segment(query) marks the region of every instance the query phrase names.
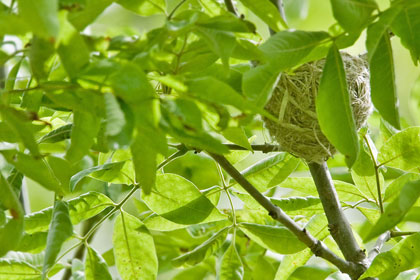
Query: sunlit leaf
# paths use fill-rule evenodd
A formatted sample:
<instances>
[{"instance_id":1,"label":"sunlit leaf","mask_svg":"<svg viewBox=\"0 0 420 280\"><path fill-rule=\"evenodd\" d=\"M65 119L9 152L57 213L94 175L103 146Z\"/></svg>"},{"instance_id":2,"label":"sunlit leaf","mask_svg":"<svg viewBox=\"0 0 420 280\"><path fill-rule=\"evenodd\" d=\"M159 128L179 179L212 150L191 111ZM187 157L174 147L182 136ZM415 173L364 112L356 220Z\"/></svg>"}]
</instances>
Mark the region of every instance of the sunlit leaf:
<instances>
[{"instance_id":1,"label":"sunlit leaf","mask_svg":"<svg viewBox=\"0 0 420 280\"><path fill-rule=\"evenodd\" d=\"M221 265L219 277L220 280L242 280L243 278L244 270L242 262L237 250L233 241L223 255L221 262Z\"/></svg>"},{"instance_id":2,"label":"sunlit leaf","mask_svg":"<svg viewBox=\"0 0 420 280\"><path fill-rule=\"evenodd\" d=\"M85 272L86 280L95 280L97 279L112 280L111 274L109 273L107 265L102 257L96 250L91 247L87 247L87 255L85 261Z\"/></svg>"},{"instance_id":3,"label":"sunlit leaf","mask_svg":"<svg viewBox=\"0 0 420 280\"><path fill-rule=\"evenodd\" d=\"M174 259L172 261L175 266L179 266L183 264L195 265L201 262L212 254L218 249L219 249L222 244L225 240L228 232L229 227L225 227L216 233L202 244L198 246L193 250Z\"/></svg>"},{"instance_id":4,"label":"sunlit leaf","mask_svg":"<svg viewBox=\"0 0 420 280\"><path fill-rule=\"evenodd\" d=\"M410 127L398 133L389 138L383 145L380 150L378 157L378 161L382 164L388 166L397 168L408 171L416 167L420 166L420 127Z\"/></svg>"},{"instance_id":5,"label":"sunlit leaf","mask_svg":"<svg viewBox=\"0 0 420 280\"><path fill-rule=\"evenodd\" d=\"M401 241L390 250L386 252L379 254L373 261L371 265L365 273L360 277L379 277L379 279L392 279L396 276L401 272L420 266L420 233L416 233L416 234L409 236Z\"/></svg>"},{"instance_id":6,"label":"sunlit leaf","mask_svg":"<svg viewBox=\"0 0 420 280\"><path fill-rule=\"evenodd\" d=\"M58 200L55 203L52 215L52 220L50 225L48 234L47 239L47 244L45 254L44 263L42 271L42 278L45 279L48 271L54 264L57 257L60 251L61 247L65 240L69 238L73 233L73 227L70 218L69 212L68 203L63 201Z\"/></svg>"},{"instance_id":7,"label":"sunlit leaf","mask_svg":"<svg viewBox=\"0 0 420 280\"><path fill-rule=\"evenodd\" d=\"M249 238L257 243L261 246L274 252L281 254L292 254L303 250L306 246L298 240L296 236L285 227L264 225L255 224L247 223L241 223L240 228Z\"/></svg>"},{"instance_id":8,"label":"sunlit leaf","mask_svg":"<svg viewBox=\"0 0 420 280\"><path fill-rule=\"evenodd\" d=\"M158 266L153 237L143 223L135 217L122 211L115 221L113 237L114 253L115 255L116 265L123 280L140 279L156 279Z\"/></svg>"},{"instance_id":9,"label":"sunlit leaf","mask_svg":"<svg viewBox=\"0 0 420 280\"><path fill-rule=\"evenodd\" d=\"M24 261L20 261L7 259L2 259L4 260L0 260L0 280L29 280L40 279L41 273L38 269Z\"/></svg>"},{"instance_id":10,"label":"sunlit leaf","mask_svg":"<svg viewBox=\"0 0 420 280\"><path fill-rule=\"evenodd\" d=\"M368 234L366 235L365 240L369 240L377 236L386 231L391 229L399 223L404 217L417 200L420 195L420 180L407 182L401 190L400 194L386 207L384 212Z\"/></svg>"},{"instance_id":11,"label":"sunlit leaf","mask_svg":"<svg viewBox=\"0 0 420 280\"><path fill-rule=\"evenodd\" d=\"M331 0L331 3L334 17L345 30L352 32L360 32L363 27L368 23L371 15L374 10L377 9L377 3L373 0L354 0L350 1L346 0Z\"/></svg>"},{"instance_id":12,"label":"sunlit leaf","mask_svg":"<svg viewBox=\"0 0 420 280\"><path fill-rule=\"evenodd\" d=\"M194 184L179 175L167 173L168 174L158 175L156 179L156 188L152 190L151 194L147 195L143 195L143 199L150 209L166 219L179 224L195 224L200 222L212 215L219 216L221 215L208 198L202 194Z\"/></svg>"},{"instance_id":13,"label":"sunlit leaf","mask_svg":"<svg viewBox=\"0 0 420 280\"><path fill-rule=\"evenodd\" d=\"M266 23L273 30L277 32L283 28L287 28L287 25L285 21L281 16L277 7L269 0L251 1L253 0L240 0L240 2L254 13Z\"/></svg>"},{"instance_id":14,"label":"sunlit leaf","mask_svg":"<svg viewBox=\"0 0 420 280\"><path fill-rule=\"evenodd\" d=\"M323 133L328 139L346 158L346 162L348 166L352 166L356 159L358 154L359 148L358 138L352 111L350 104L350 96L348 92L345 72L342 59L337 47L334 44L329 51L323 71L316 100L316 110L320 127Z\"/></svg>"},{"instance_id":15,"label":"sunlit leaf","mask_svg":"<svg viewBox=\"0 0 420 280\"><path fill-rule=\"evenodd\" d=\"M20 16L24 18L27 24L32 30L36 34L43 37L53 40L58 36L59 29L58 8L58 0L18 0L18 7Z\"/></svg>"}]
</instances>

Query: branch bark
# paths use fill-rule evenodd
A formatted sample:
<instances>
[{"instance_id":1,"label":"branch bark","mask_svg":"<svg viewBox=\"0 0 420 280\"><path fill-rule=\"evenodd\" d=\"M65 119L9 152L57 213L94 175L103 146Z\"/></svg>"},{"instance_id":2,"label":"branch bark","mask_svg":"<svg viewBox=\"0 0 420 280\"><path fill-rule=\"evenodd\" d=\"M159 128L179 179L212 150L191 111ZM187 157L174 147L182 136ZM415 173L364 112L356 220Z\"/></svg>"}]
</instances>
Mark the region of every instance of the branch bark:
<instances>
[{"instance_id":1,"label":"branch bark","mask_svg":"<svg viewBox=\"0 0 420 280\"><path fill-rule=\"evenodd\" d=\"M330 232L343 254L345 259L351 262L363 264L366 259L366 256L363 250L361 250L355 239L349 223L341 207L338 196L335 190L333 182L326 163L324 161L322 164L316 163L308 163L309 168L314 181L325 212L328 220Z\"/></svg>"},{"instance_id":2,"label":"branch bark","mask_svg":"<svg viewBox=\"0 0 420 280\"><path fill-rule=\"evenodd\" d=\"M308 246L315 255L324 259L332 263L344 273L349 274L352 279L357 279L364 272L365 268L359 264L347 261L337 256L320 241L313 237L306 229L302 228L279 208L273 204L262 194L237 170L224 156L212 153L207 153L239 184L262 206L268 211L270 216L281 223L297 236L299 240Z\"/></svg>"}]
</instances>

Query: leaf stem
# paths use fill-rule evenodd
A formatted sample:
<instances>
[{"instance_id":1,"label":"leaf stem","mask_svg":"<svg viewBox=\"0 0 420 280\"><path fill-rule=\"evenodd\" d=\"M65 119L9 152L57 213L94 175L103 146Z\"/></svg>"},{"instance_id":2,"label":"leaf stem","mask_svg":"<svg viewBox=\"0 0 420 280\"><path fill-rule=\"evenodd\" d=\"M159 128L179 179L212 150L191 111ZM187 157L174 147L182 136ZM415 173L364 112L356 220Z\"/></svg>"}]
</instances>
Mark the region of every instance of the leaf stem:
<instances>
[{"instance_id":1,"label":"leaf stem","mask_svg":"<svg viewBox=\"0 0 420 280\"><path fill-rule=\"evenodd\" d=\"M384 209L383 204L381 190L380 179L379 172L380 164L378 164L377 160L374 154L372 145L371 140L367 135L366 133L364 136L364 139L368 147L374 166L376 181L378 198L379 206L381 214L385 213L384 212Z\"/></svg>"},{"instance_id":2,"label":"leaf stem","mask_svg":"<svg viewBox=\"0 0 420 280\"><path fill-rule=\"evenodd\" d=\"M235 227L237 226L235 209L234 206L231 196L228 189L229 189L228 185L226 184L224 176L221 168L219 164L216 164L220 179L222 183L223 189L227 196L229 201L232 213L233 226Z\"/></svg>"}]
</instances>

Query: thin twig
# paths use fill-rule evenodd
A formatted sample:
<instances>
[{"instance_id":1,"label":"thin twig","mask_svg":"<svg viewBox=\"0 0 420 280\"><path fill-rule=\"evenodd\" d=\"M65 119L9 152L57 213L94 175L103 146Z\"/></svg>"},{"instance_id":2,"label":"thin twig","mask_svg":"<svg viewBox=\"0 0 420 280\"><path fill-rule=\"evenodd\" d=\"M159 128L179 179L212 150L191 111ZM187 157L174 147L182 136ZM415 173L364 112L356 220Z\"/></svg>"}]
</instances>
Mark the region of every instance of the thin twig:
<instances>
[{"instance_id":1,"label":"thin twig","mask_svg":"<svg viewBox=\"0 0 420 280\"><path fill-rule=\"evenodd\" d=\"M335 254L320 241L313 237L306 229L302 229L299 225L288 216L278 207L271 203L271 201L262 194L227 160L224 156L212 153L207 153L239 184L262 206L268 211L270 216L284 225L293 233L294 233L299 240L308 246L315 255L325 259L333 264L343 272L349 274L352 279L356 279L364 272L365 268L361 265L346 261Z\"/></svg>"},{"instance_id":2,"label":"thin twig","mask_svg":"<svg viewBox=\"0 0 420 280\"><path fill-rule=\"evenodd\" d=\"M352 230L348 221L344 214L330 174L326 163L324 162L321 164L313 162L308 163L309 168L317 189L320 199L327 217L331 234L342 252L346 260L356 263L362 263L366 256L363 250L361 250L354 237Z\"/></svg>"},{"instance_id":3,"label":"thin twig","mask_svg":"<svg viewBox=\"0 0 420 280\"><path fill-rule=\"evenodd\" d=\"M391 238L391 234L390 231L388 231L379 236L376 242L374 247L369 251L368 258L370 264L376 256L380 253L381 249L386 242Z\"/></svg>"},{"instance_id":4,"label":"thin twig","mask_svg":"<svg viewBox=\"0 0 420 280\"><path fill-rule=\"evenodd\" d=\"M264 153L277 152L281 152L282 150L281 146L277 145L267 144L253 144L255 145L251 145L251 147L253 150L254 151L260 151ZM249 150L241 146L234 144L224 144L228 149L233 150Z\"/></svg>"}]
</instances>

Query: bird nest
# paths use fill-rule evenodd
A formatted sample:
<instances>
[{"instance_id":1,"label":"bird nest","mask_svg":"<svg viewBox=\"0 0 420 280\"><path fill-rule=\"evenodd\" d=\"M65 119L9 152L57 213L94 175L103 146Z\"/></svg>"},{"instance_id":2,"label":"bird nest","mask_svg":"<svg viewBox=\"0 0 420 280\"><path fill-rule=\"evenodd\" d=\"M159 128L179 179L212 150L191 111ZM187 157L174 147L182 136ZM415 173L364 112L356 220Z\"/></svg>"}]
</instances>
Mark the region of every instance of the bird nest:
<instances>
[{"instance_id":1,"label":"bird nest","mask_svg":"<svg viewBox=\"0 0 420 280\"><path fill-rule=\"evenodd\" d=\"M321 131L317 117L315 103L321 76L325 63L325 59L303 64L291 73L283 73L280 78L279 82L265 108L269 112L278 118L278 123L264 117L265 125L269 131L272 138L276 140L284 150L299 157L304 159L308 162L320 162L324 161L333 155L337 151ZM345 53L341 53L346 73L346 78L351 101L352 110L357 129L360 129L365 123L372 109L370 94L369 73L366 62L363 58L355 57Z\"/></svg>"}]
</instances>

